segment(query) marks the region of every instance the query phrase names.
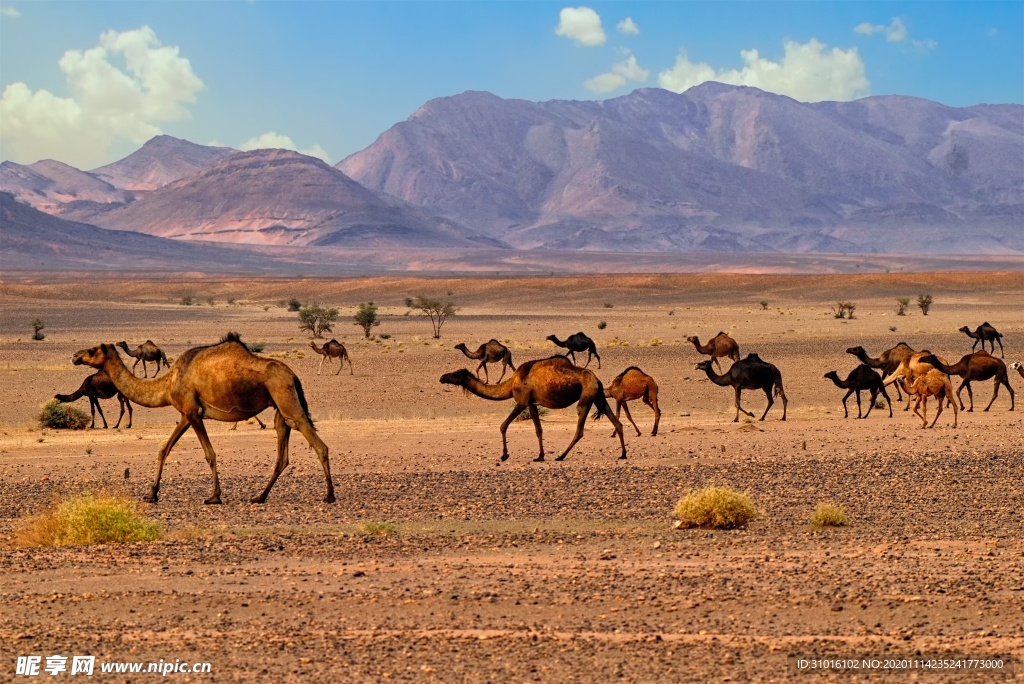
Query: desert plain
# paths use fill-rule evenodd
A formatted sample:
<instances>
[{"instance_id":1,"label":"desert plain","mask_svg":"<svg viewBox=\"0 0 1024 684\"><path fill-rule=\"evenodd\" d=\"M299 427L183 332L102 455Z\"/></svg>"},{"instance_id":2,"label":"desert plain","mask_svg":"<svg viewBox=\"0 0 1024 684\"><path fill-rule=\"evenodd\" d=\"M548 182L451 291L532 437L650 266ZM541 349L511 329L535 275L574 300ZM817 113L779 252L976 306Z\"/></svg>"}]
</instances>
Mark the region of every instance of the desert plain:
<instances>
[{"instance_id":1,"label":"desert plain","mask_svg":"<svg viewBox=\"0 0 1024 684\"><path fill-rule=\"evenodd\" d=\"M174 681L702 682L719 681L1008 681L1024 679L1024 407L1012 412L1005 388L987 413L992 382L974 382L974 412L946 412L931 430L896 402L862 420L843 417L842 391L822 376L832 369L844 376L858 364L844 349L861 344L873 356L901 341L957 361L973 342L956 329L989 321L1004 334L1006 362L1024 361L1024 272L993 272L801 276L729 275L291 279L157 275L131 279L72 274L9 277L0 290L0 677L10 682L18 655L95 655L101 661L210 661L210 674L169 674ZM136 408L131 429L53 430L38 426L39 406L56 394L74 391L91 369L71 365L72 353L100 342L156 342L173 359L192 346L214 343L230 330L288 364L302 380L318 432L328 445L338 501L326 505L321 467L300 434L292 434L290 465L262 506L248 503L269 478L276 444L272 428L207 422L223 486L223 505L203 506L212 483L196 436L187 432L167 461L158 504L141 507L167 531L164 541L79 548L21 548L15 541L20 525L59 497L100 490L141 500L154 474L156 453L178 418L173 408ZM587 421L585 436L563 462L552 461L573 435L575 409L552 411L542 417L548 461L536 464L537 439L529 421L509 428L510 459L502 464L499 425L510 409L508 401L489 402L438 382L441 373L477 365L452 348L497 339L510 347L516 364L558 352L544 337L579 332L595 338L602 362L589 364L605 384L629 365L639 366L660 384L660 433L651 437L652 412L639 401L629 404L641 436L624 420L628 458L620 461L609 420ZM789 402L786 422L779 401L764 420L733 421L732 390L714 385L693 365L704 359L684 338L721 332L780 368ZM673 508L683 494L712 483L746 492L759 509L758 519L739 530L673 529ZM349 348L354 372L317 371L320 360L284 303L292 298L340 308L332 335ZM1003 658L1004 670L799 670L798 659L918 658ZM407 310L402 300L419 294L452 299L460 308L434 340L428 320ZM844 506L848 525L817 529L807 522L817 502ZM358 302L377 302L382 323L367 340L351 320ZM840 299L856 303L854 320L836 320L831 310ZM761 416L763 392L746 391L743 406ZM106 675L104 681L154 681L159 675ZM46 339L33 342L30 322L44 318ZM927 317L913 303L925 292L935 299ZM108 424L117 421L117 401L102 401ZM912 299L907 316L895 316L897 296ZM1010 372L1019 402L1024 379ZM367 532L388 522L389 535Z\"/></svg>"}]
</instances>

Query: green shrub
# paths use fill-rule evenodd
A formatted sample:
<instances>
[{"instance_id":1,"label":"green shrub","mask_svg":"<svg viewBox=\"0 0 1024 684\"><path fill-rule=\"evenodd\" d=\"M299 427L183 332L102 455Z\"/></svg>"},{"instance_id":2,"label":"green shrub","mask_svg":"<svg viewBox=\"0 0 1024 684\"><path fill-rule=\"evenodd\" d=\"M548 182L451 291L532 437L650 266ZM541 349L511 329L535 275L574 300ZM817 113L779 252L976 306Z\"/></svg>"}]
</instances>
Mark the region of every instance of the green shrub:
<instances>
[{"instance_id":1,"label":"green shrub","mask_svg":"<svg viewBox=\"0 0 1024 684\"><path fill-rule=\"evenodd\" d=\"M263 352L267 344L264 342L254 342L250 343L245 343L250 352L257 353Z\"/></svg>"},{"instance_id":2,"label":"green shrub","mask_svg":"<svg viewBox=\"0 0 1024 684\"><path fill-rule=\"evenodd\" d=\"M40 318L35 318L32 323L34 331L32 339L37 341L45 339L45 335L41 332L45 327L44 321Z\"/></svg>"},{"instance_id":3,"label":"green shrub","mask_svg":"<svg viewBox=\"0 0 1024 684\"><path fill-rule=\"evenodd\" d=\"M84 429L91 423L89 414L69 403L61 403L55 399L51 400L42 405L39 420L42 427L58 429Z\"/></svg>"},{"instance_id":4,"label":"green shrub","mask_svg":"<svg viewBox=\"0 0 1024 684\"><path fill-rule=\"evenodd\" d=\"M598 330L603 330L607 328L607 322L605 321L600 321L597 325Z\"/></svg>"},{"instance_id":5,"label":"green shrub","mask_svg":"<svg viewBox=\"0 0 1024 684\"><path fill-rule=\"evenodd\" d=\"M757 511L749 497L727 487L710 486L688 493L676 504L675 513L680 522L679 527L700 527L718 529L731 529L744 526L757 517Z\"/></svg>"},{"instance_id":6,"label":"green shrub","mask_svg":"<svg viewBox=\"0 0 1024 684\"><path fill-rule=\"evenodd\" d=\"M297 312L302 308L302 304L299 300L295 298L291 298L287 303L288 311Z\"/></svg>"},{"instance_id":7,"label":"green shrub","mask_svg":"<svg viewBox=\"0 0 1024 684\"><path fill-rule=\"evenodd\" d=\"M761 305L762 310L767 310L769 306L769 302L766 300L761 300L759 303L760 307Z\"/></svg>"},{"instance_id":8,"label":"green shrub","mask_svg":"<svg viewBox=\"0 0 1024 684\"><path fill-rule=\"evenodd\" d=\"M369 338L373 327L379 326L381 323L377 314L378 306L372 301L368 303L360 303L357 311L354 316L355 324L363 329L365 338Z\"/></svg>"},{"instance_id":9,"label":"green shrub","mask_svg":"<svg viewBox=\"0 0 1024 684\"><path fill-rule=\"evenodd\" d=\"M160 523L147 520L139 514L136 503L125 498L87 494L55 503L50 509L28 520L15 536L19 546L41 546L48 547L159 540L164 536Z\"/></svg>"},{"instance_id":10,"label":"green shrub","mask_svg":"<svg viewBox=\"0 0 1024 684\"><path fill-rule=\"evenodd\" d=\"M844 526L846 523L846 517L845 510L841 507L829 502L822 502L817 505L810 518L810 523L816 527L835 526Z\"/></svg>"},{"instance_id":11,"label":"green shrub","mask_svg":"<svg viewBox=\"0 0 1024 684\"><path fill-rule=\"evenodd\" d=\"M361 527L365 533L372 536L389 536L394 534L397 532L397 528L395 524L388 522L366 522Z\"/></svg>"},{"instance_id":12,"label":"green shrub","mask_svg":"<svg viewBox=\"0 0 1024 684\"><path fill-rule=\"evenodd\" d=\"M909 298L898 298L896 299L898 306L896 313L897 316L905 316L908 307L910 302Z\"/></svg>"},{"instance_id":13,"label":"green shrub","mask_svg":"<svg viewBox=\"0 0 1024 684\"><path fill-rule=\"evenodd\" d=\"M181 305L185 306L189 306L193 305L194 301L194 297L191 295L184 295L181 300Z\"/></svg>"},{"instance_id":14,"label":"green shrub","mask_svg":"<svg viewBox=\"0 0 1024 684\"><path fill-rule=\"evenodd\" d=\"M933 297L929 294L925 295L919 295L917 299L917 304L922 311L923 315L927 316L931 306L933 302Z\"/></svg>"}]
</instances>

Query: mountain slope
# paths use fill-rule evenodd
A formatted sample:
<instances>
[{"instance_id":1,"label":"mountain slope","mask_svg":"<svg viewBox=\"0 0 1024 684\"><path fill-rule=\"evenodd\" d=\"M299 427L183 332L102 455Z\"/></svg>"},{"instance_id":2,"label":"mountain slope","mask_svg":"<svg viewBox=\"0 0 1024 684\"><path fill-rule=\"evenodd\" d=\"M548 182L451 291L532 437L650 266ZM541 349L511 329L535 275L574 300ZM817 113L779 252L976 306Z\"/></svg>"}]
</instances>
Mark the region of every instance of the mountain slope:
<instances>
[{"instance_id":1,"label":"mountain slope","mask_svg":"<svg viewBox=\"0 0 1024 684\"><path fill-rule=\"evenodd\" d=\"M0 163L0 190L12 193L15 198L40 210L52 213L58 212L63 205L72 202L90 202L98 204L125 204L133 200L134 195L116 187L91 174L54 160L42 160L29 165L23 165L7 161Z\"/></svg>"},{"instance_id":2,"label":"mountain slope","mask_svg":"<svg viewBox=\"0 0 1024 684\"><path fill-rule=\"evenodd\" d=\"M153 190L207 168L218 161L237 152L231 148L200 145L165 135L159 135L146 142L140 149L121 160L92 170L92 174L118 188L135 191Z\"/></svg>"}]
</instances>

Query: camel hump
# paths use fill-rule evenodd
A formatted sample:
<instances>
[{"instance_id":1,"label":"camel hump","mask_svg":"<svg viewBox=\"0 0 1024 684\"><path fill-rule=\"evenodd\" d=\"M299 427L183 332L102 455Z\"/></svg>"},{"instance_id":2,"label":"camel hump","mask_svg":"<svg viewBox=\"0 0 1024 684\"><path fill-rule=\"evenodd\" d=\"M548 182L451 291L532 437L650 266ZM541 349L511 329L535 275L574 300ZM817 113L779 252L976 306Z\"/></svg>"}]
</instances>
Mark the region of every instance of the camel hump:
<instances>
[{"instance_id":1,"label":"camel hump","mask_svg":"<svg viewBox=\"0 0 1024 684\"><path fill-rule=\"evenodd\" d=\"M749 353L745 360L751 362L755 362L764 363L764 361L759 357L757 353Z\"/></svg>"},{"instance_id":2,"label":"camel hump","mask_svg":"<svg viewBox=\"0 0 1024 684\"><path fill-rule=\"evenodd\" d=\"M716 336L728 336L726 332L722 331L719 331Z\"/></svg>"},{"instance_id":3,"label":"camel hump","mask_svg":"<svg viewBox=\"0 0 1024 684\"><path fill-rule=\"evenodd\" d=\"M219 343L233 342L242 343L242 341L239 333L231 331L227 333L220 341Z\"/></svg>"},{"instance_id":4,"label":"camel hump","mask_svg":"<svg viewBox=\"0 0 1024 684\"><path fill-rule=\"evenodd\" d=\"M154 345L155 347L155 344L151 339L147 339L145 343L145 344Z\"/></svg>"}]
</instances>

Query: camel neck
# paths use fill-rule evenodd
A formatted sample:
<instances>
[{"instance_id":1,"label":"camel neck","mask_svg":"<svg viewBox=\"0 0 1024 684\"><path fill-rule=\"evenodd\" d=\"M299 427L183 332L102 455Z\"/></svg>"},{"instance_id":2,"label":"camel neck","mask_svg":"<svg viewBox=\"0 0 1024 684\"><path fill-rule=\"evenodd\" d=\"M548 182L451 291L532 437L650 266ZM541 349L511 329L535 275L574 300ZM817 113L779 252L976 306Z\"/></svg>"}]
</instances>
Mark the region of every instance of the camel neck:
<instances>
[{"instance_id":1,"label":"camel neck","mask_svg":"<svg viewBox=\"0 0 1024 684\"><path fill-rule=\"evenodd\" d=\"M829 378L837 387L845 389L847 388L847 383L839 378L838 375L828 375Z\"/></svg>"},{"instance_id":2,"label":"camel neck","mask_svg":"<svg viewBox=\"0 0 1024 684\"><path fill-rule=\"evenodd\" d=\"M729 376L725 375L717 375L712 369L708 368L704 369L709 379L714 383L721 386L726 386L731 384L729 381Z\"/></svg>"},{"instance_id":3,"label":"camel neck","mask_svg":"<svg viewBox=\"0 0 1024 684\"><path fill-rule=\"evenodd\" d=\"M103 368L119 392L132 402L145 407L154 408L170 405L170 388L173 369L158 379L139 379L125 366L119 355L115 353L114 357L108 357Z\"/></svg>"},{"instance_id":4,"label":"camel neck","mask_svg":"<svg viewBox=\"0 0 1024 684\"><path fill-rule=\"evenodd\" d=\"M512 397L512 386L514 377L497 385L488 385L481 382L475 378L471 377L465 388L472 393L481 398L492 400L506 400Z\"/></svg>"}]
</instances>

